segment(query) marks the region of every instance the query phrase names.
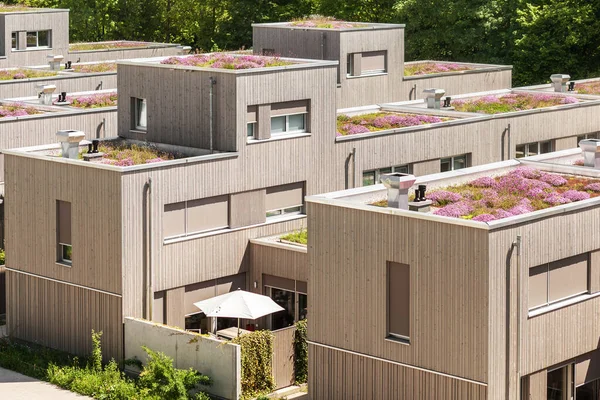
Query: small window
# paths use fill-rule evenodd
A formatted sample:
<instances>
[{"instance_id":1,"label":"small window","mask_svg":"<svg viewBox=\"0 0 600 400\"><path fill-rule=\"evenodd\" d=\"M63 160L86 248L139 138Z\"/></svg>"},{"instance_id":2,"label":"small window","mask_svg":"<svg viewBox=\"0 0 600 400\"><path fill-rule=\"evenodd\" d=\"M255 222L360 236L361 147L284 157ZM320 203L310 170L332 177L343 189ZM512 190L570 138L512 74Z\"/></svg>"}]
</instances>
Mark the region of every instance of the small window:
<instances>
[{"instance_id":1,"label":"small window","mask_svg":"<svg viewBox=\"0 0 600 400\"><path fill-rule=\"evenodd\" d=\"M409 265L392 262L387 262L387 325L388 337L400 340L404 342L408 342L410 338L410 270Z\"/></svg>"},{"instance_id":2,"label":"small window","mask_svg":"<svg viewBox=\"0 0 600 400\"><path fill-rule=\"evenodd\" d=\"M138 98L134 98L134 125L135 129L144 131L147 130L147 104L146 99Z\"/></svg>"},{"instance_id":3,"label":"small window","mask_svg":"<svg viewBox=\"0 0 600 400\"><path fill-rule=\"evenodd\" d=\"M56 204L57 216L56 214L57 236L57 261L71 266L72 260L72 233L71 204L72 203L63 201L57 200Z\"/></svg>"},{"instance_id":4,"label":"small window","mask_svg":"<svg viewBox=\"0 0 600 400\"><path fill-rule=\"evenodd\" d=\"M299 101L294 101L279 103L273 103L271 106L271 134L273 135L293 133L299 133L306 132L307 128L307 118L309 107L308 100L303 100Z\"/></svg>"},{"instance_id":5,"label":"small window","mask_svg":"<svg viewBox=\"0 0 600 400\"><path fill-rule=\"evenodd\" d=\"M254 105L255 106L248 106L247 109L247 116L246 120L247 124L247 136L248 138L252 138L256 137L257 124L257 120L258 106Z\"/></svg>"},{"instance_id":6,"label":"small window","mask_svg":"<svg viewBox=\"0 0 600 400\"><path fill-rule=\"evenodd\" d=\"M303 183L294 183L296 184L291 184L272 187L266 189L266 201L265 199L266 215L267 218L277 217L287 215L301 214L303 211L304 199L304 195L303 191L304 185Z\"/></svg>"},{"instance_id":7,"label":"small window","mask_svg":"<svg viewBox=\"0 0 600 400\"><path fill-rule=\"evenodd\" d=\"M379 183L379 178L380 180L381 175L395 172L398 173L402 173L409 174L411 169L409 165L399 165L395 166L377 169L378 170L364 171L363 174L363 186L367 186L372 185Z\"/></svg>"},{"instance_id":8,"label":"small window","mask_svg":"<svg viewBox=\"0 0 600 400\"><path fill-rule=\"evenodd\" d=\"M545 141L541 142L535 142L523 144L516 145L516 155L515 153L516 158L528 157L547 153L552 152L553 146L552 141Z\"/></svg>"},{"instance_id":9,"label":"small window","mask_svg":"<svg viewBox=\"0 0 600 400\"><path fill-rule=\"evenodd\" d=\"M376 51L357 53L352 53L347 55L347 76L363 76L383 74L387 72L387 51Z\"/></svg>"},{"instance_id":10,"label":"small window","mask_svg":"<svg viewBox=\"0 0 600 400\"><path fill-rule=\"evenodd\" d=\"M28 31L26 34L26 48L45 48L49 47L49 43L50 31L45 30L43 31Z\"/></svg>"},{"instance_id":11,"label":"small window","mask_svg":"<svg viewBox=\"0 0 600 400\"><path fill-rule=\"evenodd\" d=\"M254 138L255 136L255 131L256 123L248 123L247 126L247 137L250 138Z\"/></svg>"},{"instance_id":12,"label":"small window","mask_svg":"<svg viewBox=\"0 0 600 400\"><path fill-rule=\"evenodd\" d=\"M38 34L38 47L49 47L49 31L45 30L46 31L39 31Z\"/></svg>"},{"instance_id":13,"label":"small window","mask_svg":"<svg viewBox=\"0 0 600 400\"><path fill-rule=\"evenodd\" d=\"M12 43L11 48L14 50L18 49L18 33L16 32L12 32Z\"/></svg>"},{"instance_id":14,"label":"small window","mask_svg":"<svg viewBox=\"0 0 600 400\"><path fill-rule=\"evenodd\" d=\"M465 155L453 156L454 157L445 158L440 160L440 168L441 172L445 172L450 171L462 169L468 167L468 158L466 154Z\"/></svg>"},{"instance_id":15,"label":"small window","mask_svg":"<svg viewBox=\"0 0 600 400\"><path fill-rule=\"evenodd\" d=\"M271 133L274 134L278 134L285 133L286 131L286 116L281 116L279 117L272 117L271 120Z\"/></svg>"}]
</instances>

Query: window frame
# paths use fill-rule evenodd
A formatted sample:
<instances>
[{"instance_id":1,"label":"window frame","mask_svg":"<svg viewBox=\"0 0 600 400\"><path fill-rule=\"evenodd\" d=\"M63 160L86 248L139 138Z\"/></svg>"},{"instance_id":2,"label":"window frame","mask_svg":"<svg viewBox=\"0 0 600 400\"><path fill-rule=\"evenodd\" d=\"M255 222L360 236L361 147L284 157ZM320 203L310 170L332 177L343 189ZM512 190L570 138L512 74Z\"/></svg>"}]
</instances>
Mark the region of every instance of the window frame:
<instances>
[{"instance_id":1,"label":"window frame","mask_svg":"<svg viewBox=\"0 0 600 400\"><path fill-rule=\"evenodd\" d=\"M169 236L164 236L164 226L162 234L163 241L168 240L193 236L229 229L231 225L230 219L231 215L231 195L224 195L222 196L212 196L207 198L201 199L195 199L172 203L164 204L163 209L162 217L165 218L165 207L170 205L184 203L183 223L184 227L184 232L180 234L177 234ZM188 204L197 200L207 200L212 198L217 199L222 198L226 197L227 201L227 225L223 226L214 227L207 229L202 230L188 231L188 211L189 207Z\"/></svg>"},{"instance_id":2,"label":"window frame","mask_svg":"<svg viewBox=\"0 0 600 400\"><path fill-rule=\"evenodd\" d=\"M519 144L515 147L515 158L521 158L535 156L542 154L546 154L552 152L555 146L553 140L543 140L545 141L531 142L527 143ZM530 154L531 152L530 150L531 146L536 146L536 150L535 154ZM548 145L548 151L541 152L542 146ZM522 155L518 156L519 151L519 147L523 147Z\"/></svg>"},{"instance_id":3,"label":"window frame","mask_svg":"<svg viewBox=\"0 0 600 400\"><path fill-rule=\"evenodd\" d=\"M134 115L133 126L135 130L140 131L147 132L148 120L148 104L146 98L140 98L134 97L134 102L133 100L134 106ZM145 124L143 125L140 124L141 118L141 107L142 103L144 106L145 120Z\"/></svg>"},{"instance_id":4,"label":"window frame","mask_svg":"<svg viewBox=\"0 0 600 400\"><path fill-rule=\"evenodd\" d=\"M301 113L297 113L280 115L272 116L270 118L271 125L270 129L271 129L270 133L272 137L275 137L283 135L294 134L305 133L307 132L306 128L306 124L308 112ZM291 131L289 127L289 116L295 116L298 115L303 115L303 129ZM272 129L272 121L276 118L285 118L285 131L281 132L274 133Z\"/></svg>"},{"instance_id":5,"label":"window frame","mask_svg":"<svg viewBox=\"0 0 600 400\"><path fill-rule=\"evenodd\" d=\"M386 339L390 339L405 344L410 344L411 340L412 322L412 316L411 301L413 293L411 289L411 269L409 264L387 261L386 266L385 298L386 302ZM401 271L408 276L408 281L406 285L408 289L408 293L406 294L406 298L408 301L406 312L408 335L391 331L393 330L391 320L392 316L398 316L399 314L396 309L392 310L391 297L391 293L398 293L398 290L392 291L391 272L392 268L402 268L406 271Z\"/></svg>"},{"instance_id":6,"label":"window frame","mask_svg":"<svg viewBox=\"0 0 600 400\"><path fill-rule=\"evenodd\" d=\"M50 42L51 38L51 30L39 30L37 31L26 31L26 39L25 48L29 50L30 49L48 49L52 47ZM40 45L40 32L46 32L46 45ZM29 45L29 40L30 36L31 38L35 37L35 45ZM17 35L17 49L18 47L18 33Z\"/></svg>"},{"instance_id":7,"label":"window frame","mask_svg":"<svg viewBox=\"0 0 600 400\"><path fill-rule=\"evenodd\" d=\"M401 173L410 174L412 170L412 164L403 164L401 165L397 165L389 167L385 167L376 169L368 170L363 171L362 175L363 179L362 182L363 182L362 186L370 186L378 184L380 178L382 174L393 173ZM365 174L373 174L374 178L374 183L370 185L365 185ZM390 172L382 172L388 169L390 169Z\"/></svg>"},{"instance_id":8,"label":"window frame","mask_svg":"<svg viewBox=\"0 0 600 400\"><path fill-rule=\"evenodd\" d=\"M19 35L17 31L13 31L11 34L11 50L18 50L19 48Z\"/></svg>"},{"instance_id":9,"label":"window frame","mask_svg":"<svg viewBox=\"0 0 600 400\"><path fill-rule=\"evenodd\" d=\"M379 50L367 51L359 52L347 53L346 69L346 77L349 78L376 76L388 74L388 49L384 50ZM362 60L365 54L369 53L383 53L384 65L384 69L370 70L362 71ZM360 54L361 61L360 65L361 71L355 71L356 66L355 63L355 56Z\"/></svg>"},{"instance_id":10,"label":"window frame","mask_svg":"<svg viewBox=\"0 0 600 400\"><path fill-rule=\"evenodd\" d=\"M56 263L67 266L72 266L73 238L73 234L72 230L73 226L72 211L72 203L67 201L56 199L56 206ZM68 238L62 236L65 228L61 229L61 221L63 218L68 219L69 223L68 232ZM68 204L68 216L62 215L61 210L62 208L65 212ZM66 243L66 241L60 239L70 239L70 243ZM65 255L70 253L69 258L65 257ZM60 206L64 203L64 208Z\"/></svg>"},{"instance_id":11,"label":"window frame","mask_svg":"<svg viewBox=\"0 0 600 400\"><path fill-rule=\"evenodd\" d=\"M448 172L462 169L470 167L469 166L469 153L464 153L466 154L457 155L449 157L441 158L440 161L440 172ZM464 165L466 165L462 168L455 168L455 164L458 158L459 160L460 158L464 158ZM442 169L442 165L445 161L449 162L450 168L451 169L445 170Z\"/></svg>"}]
</instances>

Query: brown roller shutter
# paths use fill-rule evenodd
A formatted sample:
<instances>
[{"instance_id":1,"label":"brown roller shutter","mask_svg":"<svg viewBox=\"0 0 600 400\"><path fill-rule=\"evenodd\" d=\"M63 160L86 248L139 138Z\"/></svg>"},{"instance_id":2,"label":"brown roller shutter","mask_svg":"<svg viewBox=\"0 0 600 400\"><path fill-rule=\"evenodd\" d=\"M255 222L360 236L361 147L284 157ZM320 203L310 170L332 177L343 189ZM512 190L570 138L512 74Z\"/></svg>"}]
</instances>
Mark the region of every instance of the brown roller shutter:
<instances>
[{"instance_id":1,"label":"brown roller shutter","mask_svg":"<svg viewBox=\"0 0 600 400\"><path fill-rule=\"evenodd\" d=\"M293 292L295 291L295 284L294 280L265 274L263 276L263 286L267 286L287 290Z\"/></svg>"},{"instance_id":2,"label":"brown roller shutter","mask_svg":"<svg viewBox=\"0 0 600 400\"><path fill-rule=\"evenodd\" d=\"M388 262L388 285L387 289L388 307L387 311L388 319L388 329L390 334L402 336L408 338L410 335L410 270L409 265L392 262Z\"/></svg>"},{"instance_id":3,"label":"brown roller shutter","mask_svg":"<svg viewBox=\"0 0 600 400\"><path fill-rule=\"evenodd\" d=\"M178 203L168 204L164 206L163 225L163 234L165 238L175 236L181 235L185 234L185 202Z\"/></svg>"},{"instance_id":4,"label":"brown roller shutter","mask_svg":"<svg viewBox=\"0 0 600 400\"><path fill-rule=\"evenodd\" d=\"M296 281L296 291L300 293L307 294L307 283L303 281Z\"/></svg>"},{"instance_id":5,"label":"brown roller shutter","mask_svg":"<svg viewBox=\"0 0 600 400\"><path fill-rule=\"evenodd\" d=\"M252 123L257 122L257 108L259 108L255 105L256 106L248 106L247 109L247 123Z\"/></svg>"},{"instance_id":6,"label":"brown roller shutter","mask_svg":"<svg viewBox=\"0 0 600 400\"><path fill-rule=\"evenodd\" d=\"M57 220L58 224L58 241L59 243L71 245L72 244L71 229L71 203L69 202L57 200L57 212L58 216Z\"/></svg>"},{"instance_id":7,"label":"brown roller shutter","mask_svg":"<svg viewBox=\"0 0 600 400\"><path fill-rule=\"evenodd\" d=\"M588 254L586 253L577 256L571 257L550 263L549 274L549 301L551 302L583 293L588 292Z\"/></svg>"},{"instance_id":8,"label":"brown roller shutter","mask_svg":"<svg viewBox=\"0 0 600 400\"><path fill-rule=\"evenodd\" d=\"M190 201L187 202L186 229L188 234L228 227L229 225L229 209L228 196L218 196L216 197Z\"/></svg>"},{"instance_id":9,"label":"brown roller shutter","mask_svg":"<svg viewBox=\"0 0 600 400\"><path fill-rule=\"evenodd\" d=\"M308 100L302 100L298 101L294 101L278 103L271 103L271 116L286 115L305 113L309 112L308 111Z\"/></svg>"},{"instance_id":10,"label":"brown roller shutter","mask_svg":"<svg viewBox=\"0 0 600 400\"><path fill-rule=\"evenodd\" d=\"M530 309L545 305L548 303L548 265L546 264L535 267L529 269L529 277L528 282L529 288L529 292L528 308Z\"/></svg>"},{"instance_id":11,"label":"brown roller shutter","mask_svg":"<svg viewBox=\"0 0 600 400\"><path fill-rule=\"evenodd\" d=\"M154 299L152 313L153 313L152 320L154 322L163 323L163 325L166 321L164 317L165 294L164 290L160 292L154 292Z\"/></svg>"},{"instance_id":12,"label":"brown roller shutter","mask_svg":"<svg viewBox=\"0 0 600 400\"><path fill-rule=\"evenodd\" d=\"M362 74L367 74L370 72L382 72L386 70L386 51L377 51L373 52L363 52L361 59L361 67Z\"/></svg>"},{"instance_id":13,"label":"brown roller shutter","mask_svg":"<svg viewBox=\"0 0 600 400\"><path fill-rule=\"evenodd\" d=\"M303 182L267 188L266 193L265 207L267 211L293 207L303 205Z\"/></svg>"}]
</instances>

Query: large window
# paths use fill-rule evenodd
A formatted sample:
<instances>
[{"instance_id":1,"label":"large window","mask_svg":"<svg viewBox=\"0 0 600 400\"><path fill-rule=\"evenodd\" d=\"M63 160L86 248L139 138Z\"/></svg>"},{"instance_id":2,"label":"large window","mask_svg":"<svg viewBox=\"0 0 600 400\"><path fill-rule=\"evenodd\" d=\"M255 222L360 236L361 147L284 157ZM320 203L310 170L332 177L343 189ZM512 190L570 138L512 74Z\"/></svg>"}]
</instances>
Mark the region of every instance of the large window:
<instances>
[{"instance_id":1,"label":"large window","mask_svg":"<svg viewBox=\"0 0 600 400\"><path fill-rule=\"evenodd\" d=\"M440 168L441 172L445 172L450 171L462 169L468 167L468 154L460 155L441 159L440 164Z\"/></svg>"},{"instance_id":2,"label":"large window","mask_svg":"<svg viewBox=\"0 0 600 400\"><path fill-rule=\"evenodd\" d=\"M307 128L308 102L304 100L302 101L296 101L280 103L275 103L271 105L271 135L276 135L307 132Z\"/></svg>"},{"instance_id":3,"label":"large window","mask_svg":"<svg viewBox=\"0 0 600 400\"><path fill-rule=\"evenodd\" d=\"M72 236L71 203L63 201L57 200L56 205L57 245L57 261L71 266L72 260Z\"/></svg>"},{"instance_id":4,"label":"large window","mask_svg":"<svg viewBox=\"0 0 600 400\"><path fill-rule=\"evenodd\" d=\"M133 118L134 123L132 125L133 129L145 131L147 130L147 103L146 99L140 98L132 98Z\"/></svg>"},{"instance_id":5,"label":"large window","mask_svg":"<svg viewBox=\"0 0 600 400\"><path fill-rule=\"evenodd\" d=\"M292 184L271 187L266 189L266 197L265 201L266 215L267 218L275 218L286 215L301 214L303 210L304 200L304 184L301 182Z\"/></svg>"},{"instance_id":6,"label":"large window","mask_svg":"<svg viewBox=\"0 0 600 400\"><path fill-rule=\"evenodd\" d=\"M363 171L363 186L367 186L372 185L379 183L379 178L380 180L381 175L395 172L398 173L403 173L407 174L410 173L410 165L400 165L398 166L394 166L385 168L381 168L376 170Z\"/></svg>"},{"instance_id":7,"label":"large window","mask_svg":"<svg viewBox=\"0 0 600 400\"><path fill-rule=\"evenodd\" d=\"M26 34L26 46L28 49L33 48L46 48L50 47L50 31L46 30L41 31L28 31Z\"/></svg>"},{"instance_id":8,"label":"large window","mask_svg":"<svg viewBox=\"0 0 600 400\"><path fill-rule=\"evenodd\" d=\"M408 342L410 338L410 270L409 265L392 262L387 262L387 336L393 338Z\"/></svg>"},{"instance_id":9,"label":"large window","mask_svg":"<svg viewBox=\"0 0 600 400\"><path fill-rule=\"evenodd\" d=\"M387 51L371 51L373 52L352 53L347 55L347 76L364 76L382 74L387 72Z\"/></svg>"},{"instance_id":10,"label":"large window","mask_svg":"<svg viewBox=\"0 0 600 400\"><path fill-rule=\"evenodd\" d=\"M584 254L572 257L530 268L529 273L529 309L535 309L549 305L581 294L588 293L588 264L589 254Z\"/></svg>"},{"instance_id":11,"label":"large window","mask_svg":"<svg viewBox=\"0 0 600 400\"><path fill-rule=\"evenodd\" d=\"M227 228L229 225L229 203L228 196L218 196L209 198L169 204L164 205L163 230L164 238L170 238L190 235Z\"/></svg>"},{"instance_id":12,"label":"large window","mask_svg":"<svg viewBox=\"0 0 600 400\"><path fill-rule=\"evenodd\" d=\"M307 283L302 281L296 281L280 277L268 275L263 275L263 282L265 290L265 295L269 296L279 305L285 309L271 315L269 319L270 329L275 330L284 328L293 325L296 321L306 319L307 317Z\"/></svg>"},{"instance_id":13,"label":"large window","mask_svg":"<svg viewBox=\"0 0 600 400\"><path fill-rule=\"evenodd\" d=\"M516 158L520 158L525 157L552 152L552 141L544 141L540 142L535 142L523 144L516 145Z\"/></svg>"}]
</instances>

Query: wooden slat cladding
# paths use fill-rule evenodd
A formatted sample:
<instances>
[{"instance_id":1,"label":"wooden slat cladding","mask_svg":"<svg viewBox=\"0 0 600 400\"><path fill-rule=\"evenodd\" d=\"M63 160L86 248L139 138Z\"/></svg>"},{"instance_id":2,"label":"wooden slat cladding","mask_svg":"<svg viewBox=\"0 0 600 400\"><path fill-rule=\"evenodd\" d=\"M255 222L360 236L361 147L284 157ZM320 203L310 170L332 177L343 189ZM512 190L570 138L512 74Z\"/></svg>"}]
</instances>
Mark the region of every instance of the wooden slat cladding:
<instances>
[{"instance_id":1,"label":"wooden slat cladding","mask_svg":"<svg viewBox=\"0 0 600 400\"><path fill-rule=\"evenodd\" d=\"M262 281L264 274L299 281L308 282L308 263L307 259L306 248L297 247L288 249L280 247L276 247L255 242L250 244L250 261L251 269L250 282L257 282L257 288L252 290L262 294L262 289L264 285ZM252 283L249 287L253 288Z\"/></svg>"},{"instance_id":2,"label":"wooden slat cladding","mask_svg":"<svg viewBox=\"0 0 600 400\"><path fill-rule=\"evenodd\" d=\"M593 298L533 317L528 317L529 295L528 278L530 269L539 265L560 260L600 249L600 234L596 222L600 220L600 207L555 216L495 231L490 232L489 278L489 382L490 398L506 398L506 376L511 376L509 389L512 394L515 390L516 359L520 358L521 376L537 372L597 349L600 338L600 326L596 323L600 318L600 297ZM521 356L517 355L517 266L516 251L509 252L518 234L523 238L520 260L521 284ZM510 350L507 364L507 337ZM507 283L511 294L507 300ZM510 305L510 312L507 311L507 301ZM591 260L592 265L596 257L592 255Z\"/></svg>"},{"instance_id":3,"label":"wooden slat cladding","mask_svg":"<svg viewBox=\"0 0 600 400\"><path fill-rule=\"evenodd\" d=\"M404 217L400 215L385 214L308 202L309 253L309 339L314 342L411 365L481 382L487 382L487 347L488 243L486 230ZM386 267L388 261L410 265L411 298L410 345L386 339ZM331 326L344 327L338 334L332 331Z\"/></svg>"},{"instance_id":4,"label":"wooden slat cladding","mask_svg":"<svg viewBox=\"0 0 600 400\"><path fill-rule=\"evenodd\" d=\"M92 74L88 74L76 76L57 76L46 78L36 78L36 84L55 84L57 87L57 92L65 91L69 93L96 90L100 87L106 89L117 88L117 75L115 71L114 73ZM28 80L13 80L11 81L2 81L0 84L0 92L3 98L10 98L31 96L34 92L32 90L32 82ZM116 124L113 126L116 128Z\"/></svg>"},{"instance_id":5,"label":"wooden slat cladding","mask_svg":"<svg viewBox=\"0 0 600 400\"><path fill-rule=\"evenodd\" d=\"M340 351L315 345L309 343L309 383L311 398L316 400L339 399L367 399L390 400L402 399L421 400L441 399L448 400L487 400L487 386L447 376L437 374L355 354Z\"/></svg>"},{"instance_id":6,"label":"wooden slat cladding","mask_svg":"<svg viewBox=\"0 0 600 400\"><path fill-rule=\"evenodd\" d=\"M287 387L293 385L294 381L294 336L296 329L295 325L291 327L285 328L273 332L274 337L273 346L273 355L272 360L273 372L273 376L275 380L276 389Z\"/></svg>"},{"instance_id":7,"label":"wooden slat cladding","mask_svg":"<svg viewBox=\"0 0 600 400\"><path fill-rule=\"evenodd\" d=\"M119 172L87 168L76 165L55 162L51 160L35 159L5 155L5 199L6 235L7 267L118 294L121 293L121 188ZM73 263L70 268L57 263L57 199L71 203Z\"/></svg>"},{"instance_id":8,"label":"wooden slat cladding","mask_svg":"<svg viewBox=\"0 0 600 400\"><path fill-rule=\"evenodd\" d=\"M103 357L107 362L111 358L122 360L122 345L123 329L120 297L8 270L7 275L7 326L9 334L17 338L40 343L47 346L80 355L89 355L92 349L91 330L103 331L102 340Z\"/></svg>"}]
</instances>

